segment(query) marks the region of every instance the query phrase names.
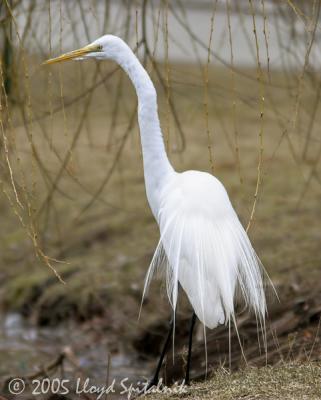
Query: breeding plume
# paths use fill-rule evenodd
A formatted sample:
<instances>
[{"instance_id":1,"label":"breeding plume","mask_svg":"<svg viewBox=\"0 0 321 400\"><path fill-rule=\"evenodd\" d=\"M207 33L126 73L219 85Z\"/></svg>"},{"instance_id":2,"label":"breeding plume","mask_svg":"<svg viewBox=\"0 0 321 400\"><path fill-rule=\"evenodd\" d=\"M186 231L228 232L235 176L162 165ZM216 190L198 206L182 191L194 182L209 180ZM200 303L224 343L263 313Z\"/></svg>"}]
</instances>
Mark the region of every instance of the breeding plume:
<instances>
[{"instance_id":1,"label":"breeding plume","mask_svg":"<svg viewBox=\"0 0 321 400\"><path fill-rule=\"evenodd\" d=\"M188 362L186 376L187 384L189 380L189 371L192 342L192 334L196 316L207 328L214 328L220 324L235 322L235 311L234 307L236 291L240 293L246 305L253 310L258 320L264 321L266 310L266 303L262 279L260 262L232 206L227 193L221 182L209 173L191 170L179 173L174 170L168 159L165 148L157 110L157 95L151 79L137 58L125 42L119 38L111 35L105 35L87 46L47 61L48 64L74 59L81 60L91 58L102 60L113 60L122 67L133 83L138 99L138 118L140 130L146 191L149 204L160 229L160 239L146 277L144 292L145 294L155 269L161 264L166 270L166 281L169 300L175 314L179 284L186 293L194 311L191 324ZM169 343L173 328L172 324L154 377L150 384L157 384L160 368Z\"/></svg>"}]
</instances>

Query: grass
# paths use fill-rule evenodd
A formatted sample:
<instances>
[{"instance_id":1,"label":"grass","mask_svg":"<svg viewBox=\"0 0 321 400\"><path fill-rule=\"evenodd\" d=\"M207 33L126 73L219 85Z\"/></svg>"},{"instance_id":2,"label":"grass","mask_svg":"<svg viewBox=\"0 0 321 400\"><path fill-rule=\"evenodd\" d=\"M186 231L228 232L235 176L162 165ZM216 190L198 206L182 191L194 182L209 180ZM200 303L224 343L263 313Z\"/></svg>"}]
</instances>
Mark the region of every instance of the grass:
<instances>
[{"instance_id":1,"label":"grass","mask_svg":"<svg viewBox=\"0 0 321 400\"><path fill-rule=\"evenodd\" d=\"M183 398L197 400L259 400L275 400L279 399L288 400L316 400L321 398L321 363L315 363L293 364L291 363L282 363L274 367L250 368L237 372L231 374L221 368L208 380L202 383L193 383L191 387L187 389L187 393L183 395L170 395L162 394L152 395L147 398L151 400L179 398Z\"/></svg>"}]
</instances>

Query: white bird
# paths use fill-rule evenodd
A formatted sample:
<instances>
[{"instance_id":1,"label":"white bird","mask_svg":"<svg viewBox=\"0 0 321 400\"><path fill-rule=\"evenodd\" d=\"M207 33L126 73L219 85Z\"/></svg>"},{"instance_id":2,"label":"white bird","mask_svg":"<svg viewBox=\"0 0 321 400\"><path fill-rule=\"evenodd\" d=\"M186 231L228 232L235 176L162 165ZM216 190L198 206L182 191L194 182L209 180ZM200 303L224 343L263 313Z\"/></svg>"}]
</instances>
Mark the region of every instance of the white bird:
<instances>
[{"instance_id":1,"label":"white bird","mask_svg":"<svg viewBox=\"0 0 321 400\"><path fill-rule=\"evenodd\" d=\"M154 271L165 259L167 290L170 303L175 313L179 283L185 291L194 310L191 327L186 382L189 383L189 372L192 341L192 334L196 316L207 328L214 328L221 324L235 322L235 295L239 291L247 306L253 310L258 320L264 323L266 312L266 302L262 276L262 266L238 217L221 182L209 173L197 171L176 172L169 161L166 152L158 115L156 90L148 74L132 51L124 41L114 35L105 35L85 47L46 61L45 65L72 59L80 60L92 58L103 60L113 60L122 67L133 83L138 99L138 116L143 156L144 174L147 198L153 214L159 226L160 232L160 240L148 271L145 283L144 294L147 289ZM150 385L157 383L159 371L173 331L172 324L154 377Z\"/></svg>"}]
</instances>

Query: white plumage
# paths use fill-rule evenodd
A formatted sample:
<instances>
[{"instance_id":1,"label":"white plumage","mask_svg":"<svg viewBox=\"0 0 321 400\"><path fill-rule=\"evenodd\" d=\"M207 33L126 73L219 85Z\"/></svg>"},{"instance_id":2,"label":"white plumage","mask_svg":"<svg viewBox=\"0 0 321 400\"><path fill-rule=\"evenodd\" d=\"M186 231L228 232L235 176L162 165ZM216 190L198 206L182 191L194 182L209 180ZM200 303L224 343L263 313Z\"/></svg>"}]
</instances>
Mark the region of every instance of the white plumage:
<instances>
[{"instance_id":1,"label":"white plumage","mask_svg":"<svg viewBox=\"0 0 321 400\"><path fill-rule=\"evenodd\" d=\"M166 153L158 117L156 91L147 73L129 47L120 39L111 35L105 35L86 47L48 61L49 64L70 59L96 58L113 60L123 68L133 82L138 98L138 115L142 145L146 191L150 206L160 229L160 241L147 274L144 291L145 293L155 270L159 264L165 265L168 296L174 312L176 308L179 282L186 293L199 319L209 328L231 321L235 322L234 309L235 296L238 288L247 306L253 309L258 319L263 321L266 313L266 304L260 262L231 204L225 189L218 179L205 172L191 171L180 173L175 172L168 160Z\"/></svg>"},{"instance_id":2,"label":"white plumage","mask_svg":"<svg viewBox=\"0 0 321 400\"><path fill-rule=\"evenodd\" d=\"M151 278L156 267L161 263L165 265L168 295L174 310L177 302L178 284L179 282L187 295L198 317L207 327L212 328L234 319L234 300L237 284L240 289L246 304L252 308L260 319L264 318L266 310L266 305L260 266L260 262L254 251L248 238L230 202L226 191L220 181L208 173L196 171L188 171L181 173L173 172L164 186L160 194L160 203L157 219L160 228L161 238L148 272L144 291L147 290ZM167 260L163 263L164 252Z\"/></svg>"}]
</instances>

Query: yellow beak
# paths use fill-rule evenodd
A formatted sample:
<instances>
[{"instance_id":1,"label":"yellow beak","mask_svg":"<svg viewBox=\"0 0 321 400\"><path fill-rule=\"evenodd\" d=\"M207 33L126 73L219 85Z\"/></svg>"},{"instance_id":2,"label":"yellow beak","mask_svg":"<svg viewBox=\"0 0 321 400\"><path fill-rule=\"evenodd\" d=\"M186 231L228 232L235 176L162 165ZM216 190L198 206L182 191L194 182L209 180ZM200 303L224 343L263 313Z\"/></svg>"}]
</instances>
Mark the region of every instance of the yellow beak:
<instances>
[{"instance_id":1,"label":"yellow beak","mask_svg":"<svg viewBox=\"0 0 321 400\"><path fill-rule=\"evenodd\" d=\"M101 45L91 44L82 48L63 54L55 58L49 59L43 62L42 65L46 65L51 64L62 62L74 59L80 57L89 53L102 51L100 46Z\"/></svg>"}]
</instances>

